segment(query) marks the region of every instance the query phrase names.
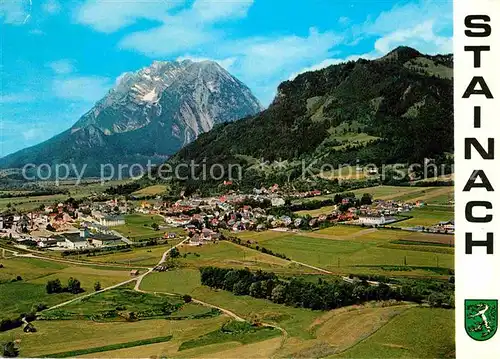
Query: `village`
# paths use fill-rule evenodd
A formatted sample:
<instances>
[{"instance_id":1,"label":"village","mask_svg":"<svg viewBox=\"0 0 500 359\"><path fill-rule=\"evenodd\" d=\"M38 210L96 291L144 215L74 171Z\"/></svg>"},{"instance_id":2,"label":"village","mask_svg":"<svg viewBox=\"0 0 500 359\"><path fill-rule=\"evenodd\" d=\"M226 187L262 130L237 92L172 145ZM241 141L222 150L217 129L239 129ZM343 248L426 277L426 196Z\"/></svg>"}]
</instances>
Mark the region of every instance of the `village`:
<instances>
[{"instance_id":1,"label":"village","mask_svg":"<svg viewBox=\"0 0 500 359\"><path fill-rule=\"evenodd\" d=\"M127 224L126 217L132 215L157 216L163 219L161 224L154 223L152 227L157 232L149 237L165 240L181 237L189 239L188 244L197 246L219 240L223 232L262 231L267 230L288 231L313 230L338 224L368 227L390 227L399 222L398 229L410 231L449 234L454 234L454 221L440 221L428 226L405 226L400 224L411 217L410 213L413 209L426 207L425 201L410 202L390 200L372 200L370 196L364 195L360 200L350 194L332 196L319 190L305 192L283 193L277 184L269 188L254 189L252 194L229 193L225 195L205 198L181 198L173 202L166 202L159 196L151 200L130 200L123 198L114 198L101 202L86 201L78 202L70 200L23 214L11 214L0 217L0 236L17 242L24 247L30 246L55 251L76 251L88 249L114 248L135 243L122 230ZM327 208L317 215L306 214L299 209L312 207Z\"/></svg>"}]
</instances>

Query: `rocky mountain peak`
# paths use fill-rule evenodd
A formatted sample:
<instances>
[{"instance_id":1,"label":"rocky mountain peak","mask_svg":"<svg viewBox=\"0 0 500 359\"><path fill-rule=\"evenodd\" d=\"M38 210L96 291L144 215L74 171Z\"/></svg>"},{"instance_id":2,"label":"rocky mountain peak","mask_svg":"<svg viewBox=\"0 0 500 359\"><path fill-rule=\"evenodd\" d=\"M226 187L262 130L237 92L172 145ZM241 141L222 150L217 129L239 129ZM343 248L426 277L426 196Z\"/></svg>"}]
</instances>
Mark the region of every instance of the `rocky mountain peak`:
<instances>
[{"instance_id":1,"label":"rocky mountain peak","mask_svg":"<svg viewBox=\"0 0 500 359\"><path fill-rule=\"evenodd\" d=\"M66 150L93 149L85 152L92 163L99 163L100 158L106 157L106 161L123 161L124 156L135 162L138 158L143 162L149 158L156 157L163 159L179 150L182 146L196 139L199 134L209 131L216 124L236 120L260 112L262 107L249 88L214 61L199 61L184 60L171 62L163 61L154 61L148 66L133 72L123 73L117 80L113 88L86 113L67 131L39 145L20 151L24 154L19 159L16 153L3 159L3 163L9 167L20 161L30 157L31 149L36 148L37 158L53 156L59 158L63 157L75 162L78 155ZM53 151L46 147L53 146Z\"/></svg>"}]
</instances>

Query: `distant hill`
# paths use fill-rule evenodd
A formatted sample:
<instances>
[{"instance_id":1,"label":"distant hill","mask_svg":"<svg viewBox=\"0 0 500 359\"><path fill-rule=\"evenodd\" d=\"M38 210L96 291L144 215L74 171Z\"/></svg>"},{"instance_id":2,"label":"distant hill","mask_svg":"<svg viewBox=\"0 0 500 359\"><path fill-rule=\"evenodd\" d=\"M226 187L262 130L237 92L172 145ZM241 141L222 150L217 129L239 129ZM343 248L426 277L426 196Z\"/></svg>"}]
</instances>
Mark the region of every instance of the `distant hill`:
<instances>
[{"instance_id":1,"label":"distant hill","mask_svg":"<svg viewBox=\"0 0 500 359\"><path fill-rule=\"evenodd\" d=\"M0 159L0 168L19 168L28 163L41 164L75 163L80 169L85 163L88 167L85 173L88 176L99 175L100 164L145 164L150 160L154 163L161 163L185 145L191 142L200 134L210 130L216 124L233 121L248 115L254 115L263 109L249 88L213 61L194 62L186 60L181 62L162 62L156 61L150 66L136 72L123 74L115 87L89 111L84 115L68 130L38 145L24 149Z\"/></svg>"},{"instance_id":2,"label":"distant hill","mask_svg":"<svg viewBox=\"0 0 500 359\"><path fill-rule=\"evenodd\" d=\"M221 124L183 148L169 162L174 164L193 160L199 162L206 158L209 163L239 163L245 166L250 178L270 177L269 173L262 173L258 165L261 159L282 162L281 171L285 171L288 178L295 176L299 170L301 160L315 161L315 169L326 163L335 166L346 163L357 164L409 163L414 162L423 163L424 158L432 158L438 161L446 158L446 152L453 152L453 118L452 55L428 56L408 47L399 47L379 59L371 61L362 59L332 66L316 71L300 74L293 80L281 83L274 101L267 110L237 122Z\"/></svg>"}]
</instances>

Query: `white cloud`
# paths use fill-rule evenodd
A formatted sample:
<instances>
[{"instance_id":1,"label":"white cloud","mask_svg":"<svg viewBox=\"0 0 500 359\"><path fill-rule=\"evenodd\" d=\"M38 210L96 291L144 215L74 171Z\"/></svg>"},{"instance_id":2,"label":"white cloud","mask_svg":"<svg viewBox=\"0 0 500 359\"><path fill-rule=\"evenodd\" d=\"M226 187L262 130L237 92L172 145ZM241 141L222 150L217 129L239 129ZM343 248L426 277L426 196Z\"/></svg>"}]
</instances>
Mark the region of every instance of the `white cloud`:
<instances>
[{"instance_id":1,"label":"white cloud","mask_svg":"<svg viewBox=\"0 0 500 359\"><path fill-rule=\"evenodd\" d=\"M339 24L344 25L346 25L350 23L350 19L349 18L345 16L341 16L338 20Z\"/></svg>"},{"instance_id":2,"label":"white cloud","mask_svg":"<svg viewBox=\"0 0 500 359\"><path fill-rule=\"evenodd\" d=\"M40 137L43 133L42 129L38 128L31 128L27 130L22 132L22 134L25 140L32 140L37 138Z\"/></svg>"},{"instance_id":3,"label":"white cloud","mask_svg":"<svg viewBox=\"0 0 500 359\"><path fill-rule=\"evenodd\" d=\"M109 78L94 76L75 76L62 79L54 79L52 87L54 93L57 97L72 100L88 102L94 102L102 98L106 94L113 84L113 82Z\"/></svg>"},{"instance_id":4,"label":"white cloud","mask_svg":"<svg viewBox=\"0 0 500 359\"><path fill-rule=\"evenodd\" d=\"M31 0L2 0L0 3L0 19L5 23L13 25L20 25L24 24L28 22L30 18L31 10L32 5Z\"/></svg>"},{"instance_id":5,"label":"white cloud","mask_svg":"<svg viewBox=\"0 0 500 359\"><path fill-rule=\"evenodd\" d=\"M126 49L135 50L150 56L165 56L187 52L197 47L209 45L217 45L224 37L224 32L216 29L214 25L221 22L239 19L246 16L249 9L253 5L253 0L196 0L191 7L183 10L174 15L165 14L161 19L161 25L154 27L150 29L129 34L119 42L119 47Z\"/></svg>"},{"instance_id":6,"label":"white cloud","mask_svg":"<svg viewBox=\"0 0 500 359\"><path fill-rule=\"evenodd\" d=\"M55 74L59 75L68 74L74 72L75 68L72 61L67 59L62 59L49 63L48 65L54 72Z\"/></svg>"},{"instance_id":7,"label":"white cloud","mask_svg":"<svg viewBox=\"0 0 500 359\"><path fill-rule=\"evenodd\" d=\"M452 38L440 36L435 33L433 27L435 23L431 20L430 20L413 27L394 31L380 38L376 41L374 46L376 51L380 54L384 54L392 50L398 46L409 46L415 48L420 51L427 54L448 53L452 53Z\"/></svg>"},{"instance_id":8,"label":"white cloud","mask_svg":"<svg viewBox=\"0 0 500 359\"><path fill-rule=\"evenodd\" d=\"M0 104L9 104L24 103L33 101L35 98L32 94L24 93L19 93L3 94L0 97Z\"/></svg>"},{"instance_id":9,"label":"white cloud","mask_svg":"<svg viewBox=\"0 0 500 359\"><path fill-rule=\"evenodd\" d=\"M267 76L292 70L309 65L322 58L327 58L330 54L332 48L340 42L343 38L331 32L319 33L316 28L311 28L308 35L302 37L294 35L279 37L272 39L250 39L246 41L238 42L227 45L233 48L241 56L240 65L241 70L245 73L256 77L261 76Z\"/></svg>"},{"instance_id":10,"label":"white cloud","mask_svg":"<svg viewBox=\"0 0 500 359\"><path fill-rule=\"evenodd\" d=\"M141 19L161 21L167 16L167 11L172 8L183 3L183 1L147 0L136 0L132 1L114 0L108 0L104 1L96 0L87 0L82 6L78 8L75 17L76 22L90 26L97 31L106 33L110 33L131 25Z\"/></svg>"},{"instance_id":11,"label":"white cloud","mask_svg":"<svg viewBox=\"0 0 500 359\"><path fill-rule=\"evenodd\" d=\"M424 53L432 54L441 53L448 53L452 51L452 38L451 33L446 35L441 32L451 29L453 18L451 0L434 1L428 0L421 0L414 2L409 2L402 5L396 5L389 10L381 13L374 19L369 19L362 24L353 28L353 37L358 40L362 38L371 37L376 37L374 48L371 54L373 56L380 56L385 54L400 45L411 46Z\"/></svg>"},{"instance_id":12,"label":"white cloud","mask_svg":"<svg viewBox=\"0 0 500 359\"><path fill-rule=\"evenodd\" d=\"M368 20L357 29L365 34L380 35L388 34L400 29L412 28L427 21L433 21L436 25L436 30L441 30L448 27L452 24L453 19L452 8L452 0L442 0L438 1L432 0L422 0L414 2L408 2L403 5L397 4L388 11L382 12L373 20Z\"/></svg>"},{"instance_id":13,"label":"white cloud","mask_svg":"<svg viewBox=\"0 0 500 359\"><path fill-rule=\"evenodd\" d=\"M47 13L51 15L53 15L58 14L61 10L61 5L58 0L46 0L42 5L42 10Z\"/></svg>"},{"instance_id":14,"label":"white cloud","mask_svg":"<svg viewBox=\"0 0 500 359\"><path fill-rule=\"evenodd\" d=\"M176 18L172 18L169 23L146 31L136 32L127 36L120 41L119 47L126 49L135 50L150 56L164 56L188 51L198 46L213 42L218 38L215 31L205 30L199 25L195 23L186 21L180 21Z\"/></svg>"},{"instance_id":15,"label":"white cloud","mask_svg":"<svg viewBox=\"0 0 500 359\"><path fill-rule=\"evenodd\" d=\"M232 18L232 19L245 17L250 7L253 5L254 1L250 0L197 0L193 5L192 9L200 20L205 21L213 21L223 19Z\"/></svg>"},{"instance_id":16,"label":"white cloud","mask_svg":"<svg viewBox=\"0 0 500 359\"><path fill-rule=\"evenodd\" d=\"M36 29L34 29L29 31L30 34L39 36L44 35L46 34L41 30L39 29L34 28Z\"/></svg>"}]
</instances>

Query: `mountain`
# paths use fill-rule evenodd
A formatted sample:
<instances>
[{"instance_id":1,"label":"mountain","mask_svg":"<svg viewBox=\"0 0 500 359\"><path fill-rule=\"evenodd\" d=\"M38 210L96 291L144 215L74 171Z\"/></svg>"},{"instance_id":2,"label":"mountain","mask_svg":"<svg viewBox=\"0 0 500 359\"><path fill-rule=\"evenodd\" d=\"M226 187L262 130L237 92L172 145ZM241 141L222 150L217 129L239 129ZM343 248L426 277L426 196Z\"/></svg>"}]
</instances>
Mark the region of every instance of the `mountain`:
<instances>
[{"instance_id":1,"label":"mountain","mask_svg":"<svg viewBox=\"0 0 500 359\"><path fill-rule=\"evenodd\" d=\"M171 164L191 161L202 162L206 157L207 163L240 164L245 168L248 180L256 183L266 177L270 182L276 180L276 172L268 167L265 171L261 170L262 160L280 163L281 171L289 179L300 175L303 160L317 170L326 164L335 168L342 164L366 164L423 163L425 157L446 162L447 153L453 151L453 55L425 55L410 47L399 47L381 58L372 61L360 59L301 74L294 79L280 84L275 99L267 110L243 120L219 125L182 149L170 160Z\"/></svg>"},{"instance_id":2,"label":"mountain","mask_svg":"<svg viewBox=\"0 0 500 359\"><path fill-rule=\"evenodd\" d=\"M146 164L149 159L154 163L161 163L169 156L217 124L233 121L246 116L258 113L262 108L247 86L226 71L215 62L209 61L196 62L186 60L179 62L153 62L151 66L142 69L136 72L126 73L119 78L115 87L89 111L85 114L68 130L40 144L20 151L0 159L0 168L18 168L28 163L41 164L73 163L80 167L87 164L86 175L97 175L101 164L108 163L115 165L137 163Z\"/></svg>"}]
</instances>

